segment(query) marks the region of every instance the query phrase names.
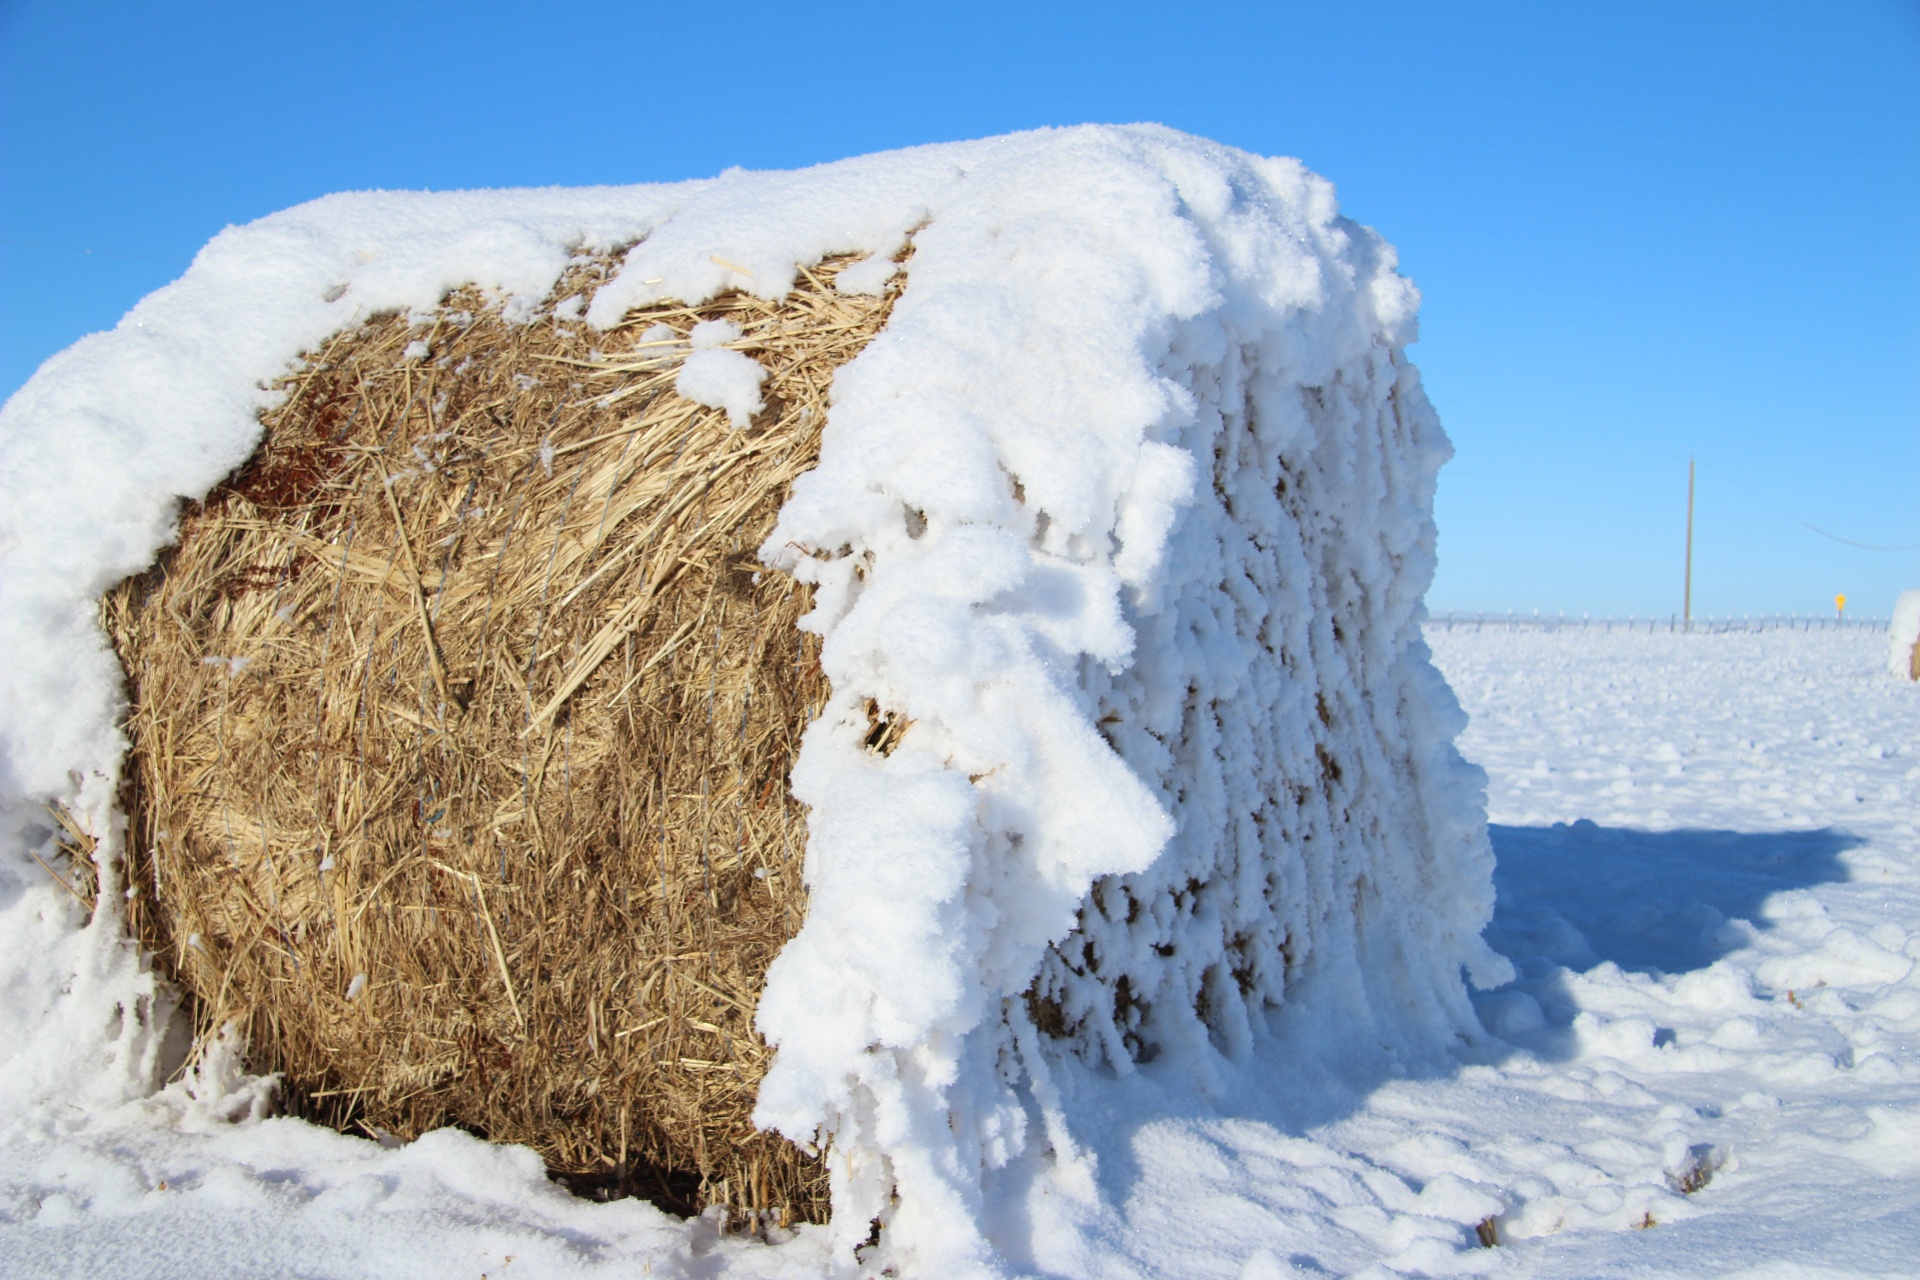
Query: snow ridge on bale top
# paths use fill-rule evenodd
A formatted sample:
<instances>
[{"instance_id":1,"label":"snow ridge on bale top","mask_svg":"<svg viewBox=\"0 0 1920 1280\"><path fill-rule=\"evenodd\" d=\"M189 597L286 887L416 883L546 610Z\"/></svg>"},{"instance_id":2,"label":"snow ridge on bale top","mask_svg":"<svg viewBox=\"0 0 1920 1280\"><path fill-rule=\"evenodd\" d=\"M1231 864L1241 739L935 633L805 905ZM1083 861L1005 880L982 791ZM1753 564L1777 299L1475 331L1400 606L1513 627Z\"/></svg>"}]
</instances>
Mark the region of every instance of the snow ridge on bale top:
<instances>
[{"instance_id":1,"label":"snow ridge on bale top","mask_svg":"<svg viewBox=\"0 0 1920 1280\"><path fill-rule=\"evenodd\" d=\"M818 468L798 483L762 558L812 584L832 702L805 738L792 786L809 807L808 921L771 969L758 1023L777 1051L758 1116L795 1139L832 1138L834 1255L849 1265L873 1218L886 1221L884 1255L932 1276L999 1272L982 1207L994 1171L1030 1150L1078 1160L1055 1083L1070 1062L1035 1029L1114 1069L1168 1051L1203 1080L1213 1048L1241 1052L1262 1008L1294 1007L1333 1056L1420 1058L1475 1030L1458 975L1505 976L1478 936L1492 905L1477 776L1451 748L1460 718L1416 631L1432 560L1431 490L1448 446L1400 349L1413 338L1416 297L1382 240L1338 214L1330 186L1290 160L1262 159L1155 127L1088 127L899 152L810 169L637 189L333 196L216 237L182 280L47 365L0 413L0 798L6 824L0 1014L23 1047L0 1067L0 1101L15 1112L74 1100L73 1061L109 1063L82 1082L81 1101L108 1104L155 1088L165 1002L107 910L89 924L26 854L54 857L41 802L59 799L100 838L102 902L115 900L120 674L94 620L99 594L148 563L171 536L178 498L202 495L254 448L262 385L327 335L375 311L428 307L465 282L523 299L526 322L574 253L639 242L584 314L600 326L661 298L699 303L731 288L780 298L801 266L831 254L869 254L842 287L878 288L910 239L909 284L883 333L838 375ZM876 713L906 729L871 751Z\"/></svg>"}]
</instances>

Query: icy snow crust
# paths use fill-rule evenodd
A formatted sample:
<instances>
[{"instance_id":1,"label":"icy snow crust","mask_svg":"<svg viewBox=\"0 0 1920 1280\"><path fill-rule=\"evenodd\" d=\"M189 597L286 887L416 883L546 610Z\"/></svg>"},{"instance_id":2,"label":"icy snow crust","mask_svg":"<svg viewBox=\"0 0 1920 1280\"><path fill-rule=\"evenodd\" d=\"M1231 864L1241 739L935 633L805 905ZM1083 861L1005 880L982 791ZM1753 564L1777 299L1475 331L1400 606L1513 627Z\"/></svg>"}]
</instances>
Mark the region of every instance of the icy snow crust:
<instances>
[{"instance_id":1,"label":"icy snow crust","mask_svg":"<svg viewBox=\"0 0 1920 1280\"><path fill-rule=\"evenodd\" d=\"M46 365L0 412L0 812L4 822L0 1013L15 1045L0 1069L0 1106L40 1138L78 1124L69 1111L156 1115L168 1005L107 908L90 925L28 853L55 860L42 802L58 798L100 835L103 869L118 853L119 673L93 619L96 598L170 540L178 498L201 495L254 448L263 384L330 333L378 310L428 308L462 282L498 289L527 324L572 254L637 241L618 275L583 305L586 322L609 326L636 305L743 289L778 298L803 265L830 254L868 254L842 286L879 289L910 242L909 282L885 332L838 376L819 467L798 483L762 558L814 584L833 701L807 735L792 784L810 808L807 924L772 967L758 1022L777 1051L757 1116L798 1140L831 1137L835 1222L805 1238L812 1265L851 1266L872 1217L886 1220L885 1244L865 1262L946 1277L1006 1270L987 1227L994 1188L1044 1154L1082 1191L1098 1171L1060 1101L1087 1061L1124 1074L1150 1058L1207 1087L1260 1036L1264 1010L1280 1003L1325 1060L1421 1065L1479 1034L1459 973L1497 982L1508 971L1478 938L1492 905L1478 775L1451 748L1461 719L1416 630L1432 560L1431 491L1448 446L1400 349L1413 337L1415 297L1383 241L1338 214L1330 187L1292 161L1261 159L1154 127L1073 129L908 151L805 170L647 188L334 196L220 235L180 281ZM759 398L751 359L697 333L681 390L744 421ZM889 756L866 750L868 700L911 725ZM167 1093L190 1111L246 1085Z\"/></svg>"}]
</instances>

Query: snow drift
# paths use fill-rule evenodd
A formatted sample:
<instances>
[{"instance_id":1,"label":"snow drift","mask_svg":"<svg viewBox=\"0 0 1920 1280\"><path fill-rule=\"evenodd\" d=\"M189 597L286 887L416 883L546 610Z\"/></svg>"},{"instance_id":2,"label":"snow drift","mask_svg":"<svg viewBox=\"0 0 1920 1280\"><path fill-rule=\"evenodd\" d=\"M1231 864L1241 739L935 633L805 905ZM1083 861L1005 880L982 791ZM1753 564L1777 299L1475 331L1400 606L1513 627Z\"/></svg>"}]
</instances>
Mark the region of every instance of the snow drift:
<instances>
[{"instance_id":1,"label":"snow drift","mask_svg":"<svg viewBox=\"0 0 1920 1280\"><path fill-rule=\"evenodd\" d=\"M757 1023L776 1051L757 1117L800 1142L831 1139L835 1255L848 1265L878 1217L884 1258L934 1276L998 1271L981 1209L996 1172L1020 1158L1082 1159L1058 1102L1062 1073L1157 1065L1205 1081L1214 1054L1242 1054L1272 1018L1334 1062L1416 1062L1477 1031L1460 975L1506 976L1478 936L1492 905L1479 776L1451 746L1462 720L1418 633L1422 594L1433 570L1432 482L1449 446L1404 354L1417 300L1384 241L1338 213L1331 187L1290 160L1263 159L1154 127L1056 130L657 188L333 196L221 234L180 280L48 364L0 413L0 806L4 819L0 1015L18 1047L0 1066L0 1099L12 1111L133 1099L157 1087L170 1001L126 942L116 916L120 676L95 620L97 598L169 541L179 499L203 494L254 448L264 384L328 334L378 311L428 307L462 283L499 291L527 324L572 255L637 241L619 273L583 304L589 325L666 298L697 304L732 288L778 299L805 265L832 254L867 254L840 287L878 288L909 240L908 282L885 331L837 375L818 467L798 483L761 558L813 585L831 702L806 735L791 786L809 808L808 921L771 968ZM36 860L58 858L43 803L59 800L96 835L102 907L89 923ZM750 412L755 388L716 370L708 401ZM871 703L904 727L871 751Z\"/></svg>"}]
</instances>

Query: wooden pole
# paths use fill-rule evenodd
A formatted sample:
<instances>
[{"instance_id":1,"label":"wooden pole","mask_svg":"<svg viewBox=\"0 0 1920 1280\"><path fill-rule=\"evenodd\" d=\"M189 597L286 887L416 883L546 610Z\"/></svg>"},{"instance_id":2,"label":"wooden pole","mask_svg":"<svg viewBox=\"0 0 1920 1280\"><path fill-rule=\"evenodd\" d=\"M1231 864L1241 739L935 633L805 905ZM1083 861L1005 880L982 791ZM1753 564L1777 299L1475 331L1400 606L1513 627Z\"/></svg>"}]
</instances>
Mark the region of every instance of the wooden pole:
<instances>
[{"instance_id":1,"label":"wooden pole","mask_svg":"<svg viewBox=\"0 0 1920 1280\"><path fill-rule=\"evenodd\" d=\"M1691 566L1694 514L1695 460L1690 455L1689 466L1685 560L1685 582L1683 594L1683 629L1690 631L1691 611Z\"/></svg>"}]
</instances>

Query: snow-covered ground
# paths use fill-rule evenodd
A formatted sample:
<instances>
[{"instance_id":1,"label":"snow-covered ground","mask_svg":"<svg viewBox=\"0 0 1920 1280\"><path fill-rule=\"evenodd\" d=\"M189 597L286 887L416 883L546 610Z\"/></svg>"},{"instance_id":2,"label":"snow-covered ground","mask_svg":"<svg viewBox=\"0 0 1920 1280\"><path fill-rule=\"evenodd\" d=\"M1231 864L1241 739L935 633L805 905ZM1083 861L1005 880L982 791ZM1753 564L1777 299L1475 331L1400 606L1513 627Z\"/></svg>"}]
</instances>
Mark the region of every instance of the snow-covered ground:
<instances>
[{"instance_id":1,"label":"snow-covered ground","mask_svg":"<svg viewBox=\"0 0 1920 1280\"><path fill-rule=\"evenodd\" d=\"M1438 638L1442 665L1475 720L1462 746L1488 769L1501 906L1489 937L1524 969L1519 991L1486 1000L1488 1024L1523 1049L1479 1089L1489 1168L1523 1199L1514 1234L1562 1232L1515 1248L1520 1272L1539 1275L1915 1275L1920 1268L1920 850L1920 688L1884 675L1885 639L1870 632L1676 637L1572 634ZM1700 1144L1725 1163L1695 1196L1648 1204L1658 1228L1622 1235L1582 1232L1630 1219ZM1512 1129L1488 1124L1496 1092L1509 1092Z\"/></svg>"},{"instance_id":2,"label":"snow-covered ground","mask_svg":"<svg viewBox=\"0 0 1920 1280\"><path fill-rule=\"evenodd\" d=\"M1151 1065L1125 1081L1068 1081L1067 1116L1089 1158L1003 1181L987 1222L1011 1262L1045 1275L1266 1278L1297 1275L1706 1276L1911 1276L1920 1271L1920 837L1920 688L1886 675L1883 637L1865 632L1684 637L1571 630L1556 634L1455 631L1432 636L1438 660L1472 718L1462 749L1487 770L1500 903L1489 937L1523 976L1479 1001L1494 1051L1398 1075L1362 1061L1315 1063L1301 1049L1314 1032L1281 1019L1256 1051L1224 1067L1207 1096L1164 1088ZM589 1205L548 1187L532 1154L442 1132L396 1150L256 1114L251 1093L224 1094L213 1070L192 1099L182 1087L122 1109L0 1118L0 1276L814 1276L824 1264L818 1230L772 1248L668 1219L642 1204ZM1502 1243L1480 1249L1473 1225L1491 1216Z\"/></svg>"}]
</instances>

